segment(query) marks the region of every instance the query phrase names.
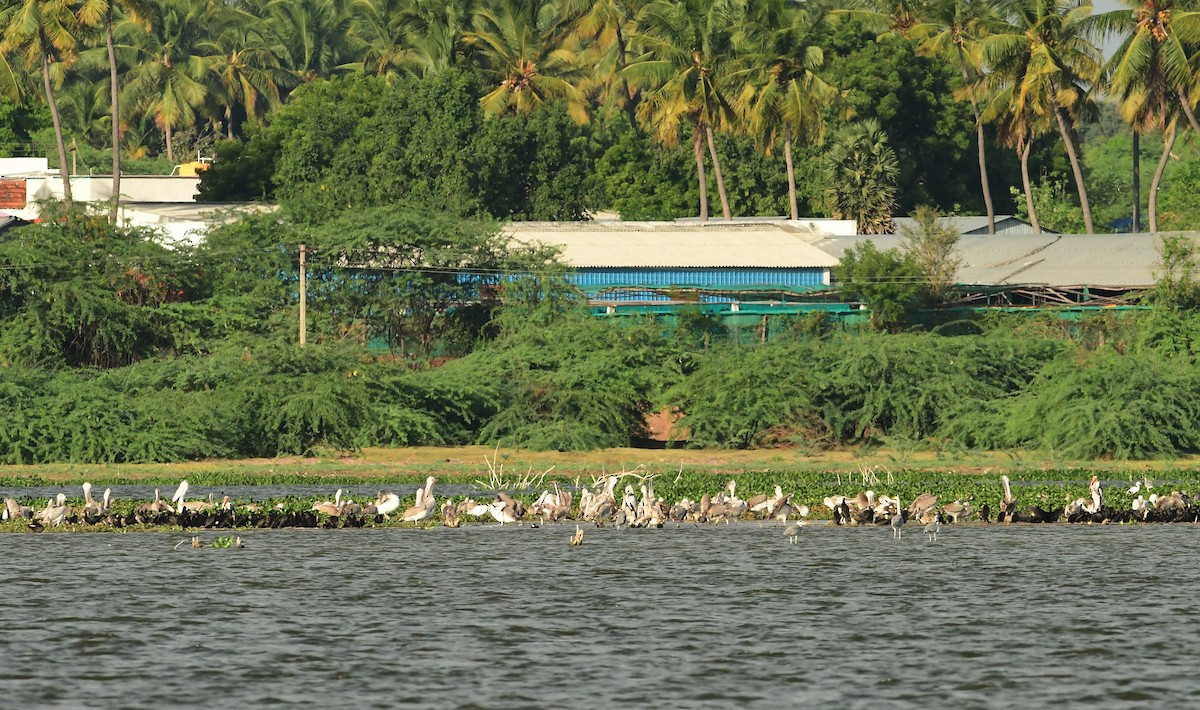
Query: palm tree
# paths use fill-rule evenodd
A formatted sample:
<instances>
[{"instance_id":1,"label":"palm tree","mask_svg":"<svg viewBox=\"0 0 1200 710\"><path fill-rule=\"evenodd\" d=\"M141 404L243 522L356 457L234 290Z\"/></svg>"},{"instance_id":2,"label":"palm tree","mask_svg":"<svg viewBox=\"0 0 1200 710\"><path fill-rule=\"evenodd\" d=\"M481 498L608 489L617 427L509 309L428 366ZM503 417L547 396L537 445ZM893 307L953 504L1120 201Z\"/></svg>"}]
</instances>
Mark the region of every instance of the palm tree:
<instances>
[{"instance_id":1,"label":"palm tree","mask_svg":"<svg viewBox=\"0 0 1200 710\"><path fill-rule=\"evenodd\" d=\"M641 94L622 73L636 52L635 38L638 32L637 20L642 9L651 0L565 0L561 11L571 24L573 36L586 43L585 55L594 67L592 81L603 90L604 96L616 96L619 104L625 111L632 125L637 126L636 113ZM620 91L615 90L619 82Z\"/></svg>"},{"instance_id":2,"label":"palm tree","mask_svg":"<svg viewBox=\"0 0 1200 710\"><path fill-rule=\"evenodd\" d=\"M393 77L399 74L411 74L416 67L408 32L405 27L403 13L409 6L408 0L356 0L353 11L354 19L351 29L351 36L361 44L361 62L356 63L356 68L366 74L377 76Z\"/></svg>"},{"instance_id":3,"label":"palm tree","mask_svg":"<svg viewBox=\"0 0 1200 710\"><path fill-rule=\"evenodd\" d=\"M705 222L708 216L706 186L703 162L703 141L707 139L725 220L732 218L713 136L714 127L721 128L735 114L725 92L726 74L732 70L732 40L738 21L735 5L728 0L656 0L645 7L639 21L642 30L638 37L646 52L621 73L645 92L638 108L639 119L648 124L659 139L668 144L677 142L682 127L691 127L700 191L700 219Z\"/></svg>"},{"instance_id":4,"label":"palm tree","mask_svg":"<svg viewBox=\"0 0 1200 710\"><path fill-rule=\"evenodd\" d=\"M824 140L825 124L821 110L839 99L838 90L820 77L818 72L824 65L824 52L813 41L813 29L824 21L824 12L818 8L815 14L784 0L771 0L758 5L746 24L747 59L751 68L737 103L748 131L762 141L765 153L769 155L776 143L782 138L788 182L790 214L793 221L799 217L793 154L793 141L797 139L807 144L817 144Z\"/></svg>"},{"instance_id":5,"label":"palm tree","mask_svg":"<svg viewBox=\"0 0 1200 710\"><path fill-rule=\"evenodd\" d=\"M416 72L421 75L436 74L459 65L468 50L463 38L478 7L480 0L407 0L393 20L407 39L411 60Z\"/></svg>"},{"instance_id":6,"label":"palm tree","mask_svg":"<svg viewBox=\"0 0 1200 710\"><path fill-rule=\"evenodd\" d=\"M886 234L894 231L891 212L895 204L896 180L899 170L895 154L887 144L887 137L876 120L870 119L843 127L825 153L826 187L827 197L832 214L836 219L855 219L858 234Z\"/></svg>"},{"instance_id":7,"label":"palm tree","mask_svg":"<svg viewBox=\"0 0 1200 710\"><path fill-rule=\"evenodd\" d=\"M1156 130L1164 136L1164 156L1169 156L1176 136L1177 111L1181 109L1199 136L1200 129L1192 109L1189 88L1194 80L1189 58L1200 44L1200 12L1190 9L1193 5L1170 0L1146 0L1137 3L1125 0L1129 8L1095 15L1089 22L1089 27L1099 36L1123 35L1123 41L1104 68L1105 84L1117 99L1121 117L1134 129L1134 135ZM1150 230L1157 231L1157 189L1167 162L1165 157L1159 161L1152 184L1149 206Z\"/></svg>"},{"instance_id":8,"label":"palm tree","mask_svg":"<svg viewBox=\"0 0 1200 710\"><path fill-rule=\"evenodd\" d=\"M1087 92L1083 85L1096 82L1101 76L1100 52L1085 36L1087 29L1084 23L1091 10L1090 6L1075 4L1075 0L1006 0L1001 8L1006 20L1005 25L983 40L983 59L995 74L1014 86L1012 111L1017 115L1031 114L1051 117L1057 126L1071 165L1087 232L1095 233L1074 129L1081 119L1087 103Z\"/></svg>"},{"instance_id":9,"label":"palm tree","mask_svg":"<svg viewBox=\"0 0 1200 710\"><path fill-rule=\"evenodd\" d=\"M560 98L565 99L571 116L579 123L587 122L587 109L575 84L587 76L579 54L571 48L560 20L559 10L553 0L497 0L475 12L472 31L464 33L464 42L479 51L482 74L493 88L479 101L488 114L514 113L528 115L545 102Z\"/></svg>"},{"instance_id":10,"label":"palm tree","mask_svg":"<svg viewBox=\"0 0 1200 710\"><path fill-rule=\"evenodd\" d=\"M145 26L145 19L150 11L150 6L148 0L84 0L77 13L80 20L85 26L94 27L102 23L104 29L109 71L110 109L111 114L112 176L111 197L109 217L110 223L116 223L120 192L121 172L121 132L119 68L117 62L114 38L114 13L119 2L125 15L130 21Z\"/></svg>"},{"instance_id":11,"label":"palm tree","mask_svg":"<svg viewBox=\"0 0 1200 710\"><path fill-rule=\"evenodd\" d=\"M349 67L362 58L349 47L350 29L354 21L354 0L270 0L265 8L269 14L268 26L273 33L272 43L285 48L285 54L281 59L286 69L291 71L303 82L310 82L320 78L328 78L340 67Z\"/></svg>"},{"instance_id":12,"label":"palm tree","mask_svg":"<svg viewBox=\"0 0 1200 710\"><path fill-rule=\"evenodd\" d=\"M0 40L0 54L14 53L20 56L28 68L40 64L45 94L55 132L65 204L69 207L73 201L62 125L51 80L51 62L67 66L76 59L79 46L79 31L78 20L68 0L21 0L4 9L0 15L0 27L4 28Z\"/></svg>"},{"instance_id":13,"label":"palm tree","mask_svg":"<svg viewBox=\"0 0 1200 710\"><path fill-rule=\"evenodd\" d=\"M209 94L210 66L199 52L199 45L207 35L215 19L206 0L164 0L146 28L128 19L118 24L117 33L123 41L117 48L131 66L122 94L122 101L128 100L136 110L152 116L155 123L165 136L168 160L174 161L173 134L176 129L191 126L195 121L197 108L203 105Z\"/></svg>"},{"instance_id":14,"label":"palm tree","mask_svg":"<svg viewBox=\"0 0 1200 710\"><path fill-rule=\"evenodd\" d=\"M995 213L990 189L986 159L984 126L976 99L970 88L973 78L980 74L981 59L980 54L981 42L995 21L990 4L981 0L935 0L925 5L923 18L910 28L908 35L920 41L919 49L926 54L938 57L959 68L964 88L968 95L975 118L976 137L981 186L988 220L988 234L995 234Z\"/></svg>"},{"instance_id":15,"label":"palm tree","mask_svg":"<svg viewBox=\"0 0 1200 710\"><path fill-rule=\"evenodd\" d=\"M268 109L276 107L281 103L280 87L290 88L295 82L295 77L281 68L274 46L270 46L255 18L238 13L229 18L221 30L210 39L197 43L197 51L202 53L213 78L212 88L221 103L227 138L234 139L234 109L239 105L247 118L261 124Z\"/></svg>"},{"instance_id":16,"label":"palm tree","mask_svg":"<svg viewBox=\"0 0 1200 710\"><path fill-rule=\"evenodd\" d=\"M1017 152L1021 168L1022 186L1028 214L1034 233L1041 233L1033 197L1029 168L1029 158L1032 145L1040 137L1050 132L1051 126L1049 115L1036 115L1028 102L1021 101L1018 84L1012 78L1024 75L1024 70L1017 66L1022 58L1016 57L1006 73L995 72L976 75L970 88L974 96L982 99L983 107L980 111L980 117L983 122L996 124L998 141Z\"/></svg>"}]
</instances>

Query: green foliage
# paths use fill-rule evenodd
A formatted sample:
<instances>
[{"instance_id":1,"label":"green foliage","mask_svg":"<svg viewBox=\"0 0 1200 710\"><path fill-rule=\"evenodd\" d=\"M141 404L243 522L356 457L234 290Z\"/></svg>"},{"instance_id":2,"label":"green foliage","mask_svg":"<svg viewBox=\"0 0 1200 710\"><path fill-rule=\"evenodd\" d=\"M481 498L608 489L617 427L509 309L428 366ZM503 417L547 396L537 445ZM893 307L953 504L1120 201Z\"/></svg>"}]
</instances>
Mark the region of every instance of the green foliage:
<instances>
[{"instance_id":1,"label":"green foliage","mask_svg":"<svg viewBox=\"0 0 1200 710\"><path fill-rule=\"evenodd\" d=\"M1200 222L1200 156L1197 156L1197 151L1192 149L1188 160L1169 163L1164 180L1165 186L1161 188L1159 206L1160 230L1194 230Z\"/></svg>"},{"instance_id":2,"label":"green foliage","mask_svg":"<svg viewBox=\"0 0 1200 710\"><path fill-rule=\"evenodd\" d=\"M836 270L837 282L847 297L859 299L871 309L870 322L873 329L895 331L903 328L922 299L925 291L925 276L917 257L910 252L902 252L896 248L880 252L869 239L847 250Z\"/></svg>"},{"instance_id":3,"label":"green foliage","mask_svg":"<svg viewBox=\"0 0 1200 710\"><path fill-rule=\"evenodd\" d=\"M1033 184L1031 190L1035 209L1040 224L1043 229L1066 234L1081 234L1086 231L1082 211L1078 204L1078 199L1073 188L1068 188L1066 181L1049 178L1041 182ZM1012 187L1012 193L1016 203L1016 216L1026 220L1030 219L1022 191Z\"/></svg>"},{"instance_id":4,"label":"green foliage","mask_svg":"<svg viewBox=\"0 0 1200 710\"><path fill-rule=\"evenodd\" d=\"M448 71L424 79L412 78L388 82L379 78L355 77L317 82L298 89L286 106L273 114L266 130L254 133L243 154L253 167L251 175L259 175L259 161L276 160L273 177L278 197L298 222L319 223L342 211L374 206L402 205L459 216L488 215L498 218L535 219L580 219L595 206L592 163L599 148L591 143L589 130L568 119L563 105L550 104L528 117L508 116L486 120L479 104L480 90L474 78L466 72Z\"/></svg>"},{"instance_id":5,"label":"green foliage","mask_svg":"<svg viewBox=\"0 0 1200 710\"><path fill-rule=\"evenodd\" d=\"M889 234L893 232L892 213L895 205L898 165L895 154L888 145L886 136L876 121L868 120L861 123L848 125L838 132L824 157L825 182L828 207L835 218L855 220L859 234Z\"/></svg>"},{"instance_id":6,"label":"green foliage","mask_svg":"<svg viewBox=\"0 0 1200 710\"><path fill-rule=\"evenodd\" d=\"M277 133L266 134L260 129L252 129L246 141L227 140L217 143L213 162L208 169L200 173L198 200L206 202L221 202L271 200L275 195L275 185L273 175L279 156L281 135Z\"/></svg>"},{"instance_id":7,"label":"green foliage","mask_svg":"<svg viewBox=\"0 0 1200 710\"><path fill-rule=\"evenodd\" d=\"M1182 235L1163 235L1160 239L1160 248L1161 260L1155 272L1156 282L1154 290L1150 294L1150 300L1156 305L1165 309L1195 309L1200 307L1200 285L1196 278L1196 271L1200 266L1195 238L1189 234Z\"/></svg>"},{"instance_id":8,"label":"green foliage","mask_svg":"<svg viewBox=\"0 0 1200 710\"><path fill-rule=\"evenodd\" d=\"M957 280L957 272L962 262L956 251L956 246L960 238L961 230L954 222L935 209L927 206L918 206L913 214L914 226L903 226L900 231L904 237L903 249L915 257L924 273L928 294L936 303L948 299Z\"/></svg>"},{"instance_id":9,"label":"green foliage","mask_svg":"<svg viewBox=\"0 0 1200 710\"><path fill-rule=\"evenodd\" d=\"M888 437L920 441L953 431L955 424L993 402L1022 390L1060 350L1052 342L997 336L944 337L925 335L873 335L863 334L812 341L770 343L749 349L725 346L716 350L666 396L686 414L679 427L690 432L690 445L741 448L786 443L832 446L867 442Z\"/></svg>"},{"instance_id":10,"label":"green foliage","mask_svg":"<svg viewBox=\"0 0 1200 710\"><path fill-rule=\"evenodd\" d=\"M1005 434L1013 446L1030 446L1056 450L1069 456L1093 458L1146 458L1177 455L1200 447L1200 373L1187 361L1126 356L1107 349L1077 361L1062 358L1050 364L1037 380L1012 403Z\"/></svg>"},{"instance_id":11,"label":"green foliage","mask_svg":"<svg viewBox=\"0 0 1200 710\"><path fill-rule=\"evenodd\" d=\"M652 410L652 401L669 373L664 367L664 343L660 329L650 323L613 325L577 310L563 314L549 329L534 322L521 329L509 332L493 344L443 368L491 386L498 410L478 432L480 444L522 445L535 449L581 450L629 445L633 438L644 435L645 415Z\"/></svg>"},{"instance_id":12,"label":"green foliage","mask_svg":"<svg viewBox=\"0 0 1200 710\"><path fill-rule=\"evenodd\" d=\"M916 42L891 33L879 37L879 32L853 21L839 22L824 45L829 68L827 79L844 92L854 118L877 120L897 158L896 205L902 214L921 204L931 204L948 211L962 209L978 213L983 209L974 141L974 120L969 103L955 99L953 89L958 80L958 67L916 53ZM1015 157L1002 154L988 155L989 170L1016 177ZM840 107L829 105L827 119L832 126L844 122L837 114ZM996 208L1006 208L1001 198Z\"/></svg>"},{"instance_id":13,"label":"green foliage","mask_svg":"<svg viewBox=\"0 0 1200 710\"><path fill-rule=\"evenodd\" d=\"M82 209L66 211L55 205L46 205L43 215L47 223L4 232L0 243L0 279L0 360L34 366L57 367L63 365L105 367L123 365L148 356L168 344L169 319L162 307L186 299L195 287L196 275L185 249L168 249L156 241L156 234L143 228L111 228L105 218Z\"/></svg>"}]
</instances>

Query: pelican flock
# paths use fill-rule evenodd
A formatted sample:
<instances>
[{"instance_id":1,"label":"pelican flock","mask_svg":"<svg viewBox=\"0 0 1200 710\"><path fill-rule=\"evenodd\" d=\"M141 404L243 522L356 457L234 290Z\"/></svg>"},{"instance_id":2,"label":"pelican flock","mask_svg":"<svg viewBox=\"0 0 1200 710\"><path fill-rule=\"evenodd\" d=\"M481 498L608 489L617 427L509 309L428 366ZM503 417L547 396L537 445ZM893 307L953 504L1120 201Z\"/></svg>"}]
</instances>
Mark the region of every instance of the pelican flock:
<instances>
[{"instance_id":1,"label":"pelican flock","mask_svg":"<svg viewBox=\"0 0 1200 710\"><path fill-rule=\"evenodd\" d=\"M83 482L81 504L61 492L47 499L41 507L5 497L0 520L23 521L34 531L68 524L121 527L140 525L173 525L187 528L280 527L360 527L395 519L424 527L439 524L455 529L468 521L504 525L528 523L536 526L567 521L619 528L657 528L669 524L727 524L750 520L783 523L789 541L796 544L812 510L824 507L835 526L888 526L896 539L902 539L906 521L918 522L932 542L943 527L967 522L990 523L990 503L974 507L975 494L945 503L929 491L915 496L906 506L896 497L865 489L852 496L833 494L806 506L779 485L744 499L739 496L737 480L731 480L713 494L671 501L657 494L653 477L626 473L599 476L592 485L577 485L573 491L557 481L527 504L525 498L497 491L491 500L435 498L435 477L429 476L406 506L400 495L383 491L359 505L338 488L331 498L299 507L280 502L268 507L207 495L189 500L190 482L181 481L168 503L156 488L153 501L116 504L109 488L96 500L91 483ZM1008 477L1001 475L999 489L993 488L997 523L1107 523L1200 522L1200 499L1179 491L1141 495L1153 487L1143 479L1127 491L1139 494L1128 508L1113 508L1106 500L1101 481L1094 475L1084 496L1055 505L1042 493L1039 504L1019 508ZM987 483L981 484L979 496L987 499Z\"/></svg>"}]
</instances>

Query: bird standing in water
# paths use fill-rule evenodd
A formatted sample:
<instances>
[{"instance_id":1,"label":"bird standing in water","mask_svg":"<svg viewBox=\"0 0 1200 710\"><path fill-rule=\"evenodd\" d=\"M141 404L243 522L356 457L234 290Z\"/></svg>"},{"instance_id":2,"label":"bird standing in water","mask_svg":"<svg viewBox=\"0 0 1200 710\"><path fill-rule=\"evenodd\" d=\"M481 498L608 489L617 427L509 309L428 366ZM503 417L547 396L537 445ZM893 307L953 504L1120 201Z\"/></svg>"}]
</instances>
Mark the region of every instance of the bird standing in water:
<instances>
[{"instance_id":1,"label":"bird standing in water","mask_svg":"<svg viewBox=\"0 0 1200 710\"><path fill-rule=\"evenodd\" d=\"M907 510L899 510L891 519L890 523L893 533L893 539L902 539L902 529L905 523L907 515Z\"/></svg>"},{"instance_id":2,"label":"bird standing in water","mask_svg":"<svg viewBox=\"0 0 1200 710\"><path fill-rule=\"evenodd\" d=\"M577 546L583 544L584 535L584 531L578 524L575 532L570 539L570 546Z\"/></svg>"},{"instance_id":3,"label":"bird standing in water","mask_svg":"<svg viewBox=\"0 0 1200 710\"><path fill-rule=\"evenodd\" d=\"M931 522L925 526L924 531L929 538L929 541L932 542L936 540L937 534L940 530L942 521L942 514L939 512Z\"/></svg>"}]
</instances>

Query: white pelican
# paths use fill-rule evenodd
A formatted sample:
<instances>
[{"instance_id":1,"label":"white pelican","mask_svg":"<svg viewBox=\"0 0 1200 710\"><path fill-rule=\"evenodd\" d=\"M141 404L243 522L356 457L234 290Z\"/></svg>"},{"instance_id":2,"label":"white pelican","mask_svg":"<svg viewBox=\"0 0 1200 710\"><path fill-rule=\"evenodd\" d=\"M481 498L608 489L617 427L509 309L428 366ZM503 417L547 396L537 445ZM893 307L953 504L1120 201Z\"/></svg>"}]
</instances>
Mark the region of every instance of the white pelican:
<instances>
[{"instance_id":1,"label":"white pelican","mask_svg":"<svg viewBox=\"0 0 1200 710\"><path fill-rule=\"evenodd\" d=\"M82 487L84 495L84 505L80 513L86 516L99 514L101 511L100 505L92 498L91 493L92 485L88 482L83 482Z\"/></svg>"},{"instance_id":2,"label":"white pelican","mask_svg":"<svg viewBox=\"0 0 1200 710\"><path fill-rule=\"evenodd\" d=\"M935 507L938 501L938 497L928 493L923 493L913 500L907 508L910 518L915 518L920 519L926 512Z\"/></svg>"},{"instance_id":3,"label":"white pelican","mask_svg":"<svg viewBox=\"0 0 1200 710\"><path fill-rule=\"evenodd\" d=\"M342 503L341 498L344 490L340 488L335 491L334 501L326 501L314 503L311 509L313 511L336 517L341 515L342 511Z\"/></svg>"},{"instance_id":4,"label":"white pelican","mask_svg":"<svg viewBox=\"0 0 1200 710\"><path fill-rule=\"evenodd\" d=\"M186 501L184 499L189 488L189 482L185 479L179 485L176 491L170 501L177 503L176 513L180 514L186 509L194 512L209 509L213 507L212 503L198 500L190 501Z\"/></svg>"},{"instance_id":5,"label":"white pelican","mask_svg":"<svg viewBox=\"0 0 1200 710\"><path fill-rule=\"evenodd\" d=\"M504 500L498 498L488 505L489 514L501 524L517 522L517 518L512 507L506 504Z\"/></svg>"},{"instance_id":6,"label":"white pelican","mask_svg":"<svg viewBox=\"0 0 1200 710\"><path fill-rule=\"evenodd\" d=\"M477 518L481 517L488 514L489 508L487 504L475 502L472 498L467 498L457 506L457 513L464 514Z\"/></svg>"},{"instance_id":7,"label":"white pelican","mask_svg":"<svg viewBox=\"0 0 1200 710\"><path fill-rule=\"evenodd\" d=\"M19 505L13 498L5 498L5 509L3 512L3 520L30 519L33 517L33 511L31 507Z\"/></svg>"},{"instance_id":8,"label":"white pelican","mask_svg":"<svg viewBox=\"0 0 1200 710\"><path fill-rule=\"evenodd\" d=\"M400 505L400 499L398 495L394 493L385 493L381 491L378 496L375 505L377 514L383 515L387 515L399 509Z\"/></svg>"},{"instance_id":9,"label":"white pelican","mask_svg":"<svg viewBox=\"0 0 1200 710\"><path fill-rule=\"evenodd\" d=\"M49 526L56 526L62 524L69 510L65 504L65 495L61 493L55 498L48 499L47 506L36 515L36 519Z\"/></svg>"},{"instance_id":10,"label":"white pelican","mask_svg":"<svg viewBox=\"0 0 1200 710\"><path fill-rule=\"evenodd\" d=\"M418 487L414 506L407 508L402 515L402 522L419 522L433 516L437 504L432 494L432 489L435 480L433 476L429 476L423 488Z\"/></svg>"},{"instance_id":11,"label":"white pelican","mask_svg":"<svg viewBox=\"0 0 1200 710\"><path fill-rule=\"evenodd\" d=\"M1009 479L1006 475L1002 475L1001 480L1004 490L1004 495L1000 502L1000 508L997 514L997 521L999 522L1000 518L1005 518L1005 522L1011 522L1015 509L1015 499L1011 492Z\"/></svg>"}]
</instances>

